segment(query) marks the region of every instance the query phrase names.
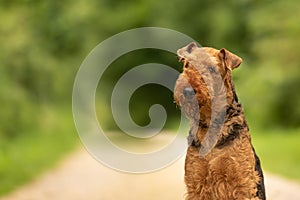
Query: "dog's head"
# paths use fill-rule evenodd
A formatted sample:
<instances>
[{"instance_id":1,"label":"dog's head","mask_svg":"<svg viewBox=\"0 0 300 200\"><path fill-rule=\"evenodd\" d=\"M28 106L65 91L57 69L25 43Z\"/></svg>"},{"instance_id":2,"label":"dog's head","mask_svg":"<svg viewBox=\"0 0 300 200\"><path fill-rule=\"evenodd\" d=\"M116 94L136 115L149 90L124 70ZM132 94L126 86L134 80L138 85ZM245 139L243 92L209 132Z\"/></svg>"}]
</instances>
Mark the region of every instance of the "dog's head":
<instances>
[{"instance_id":1,"label":"dog's head","mask_svg":"<svg viewBox=\"0 0 300 200\"><path fill-rule=\"evenodd\" d=\"M195 43L192 43L178 50L177 53L180 61L184 63L183 71L177 79L174 91L174 97L175 101L182 111L185 116L190 119L191 124L195 124L195 126L199 124L199 122L208 126L210 125L210 120L214 120L212 116L214 112L219 113L225 108L228 103L237 99L233 86L231 78L231 71L238 67L243 62L241 58L225 49L218 50L210 47L203 47L199 48ZM204 135L198 137L200 143L204 139ZM196 131L197 133L198 127L190 127Z\"/></svg>"}]
</instances>

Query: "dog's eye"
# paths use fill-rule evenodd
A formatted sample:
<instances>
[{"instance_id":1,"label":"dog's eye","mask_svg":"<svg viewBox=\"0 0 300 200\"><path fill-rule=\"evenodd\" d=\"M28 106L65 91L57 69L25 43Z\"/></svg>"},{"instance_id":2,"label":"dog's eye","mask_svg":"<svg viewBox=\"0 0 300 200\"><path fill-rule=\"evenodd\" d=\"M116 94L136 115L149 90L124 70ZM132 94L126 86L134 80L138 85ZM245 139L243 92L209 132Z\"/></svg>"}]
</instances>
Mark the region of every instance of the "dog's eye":
<instances>
[{"instance_id":1,"label":"dog's eye","mask_svg":"<svg viewBox=\"0 0 300 200\"><path fill-rule=\"evenodd\" d=\"M210 66L209 65L208 70L210 73L215 73L216 72L214 67Z\"/></svg>"}]
</instances>

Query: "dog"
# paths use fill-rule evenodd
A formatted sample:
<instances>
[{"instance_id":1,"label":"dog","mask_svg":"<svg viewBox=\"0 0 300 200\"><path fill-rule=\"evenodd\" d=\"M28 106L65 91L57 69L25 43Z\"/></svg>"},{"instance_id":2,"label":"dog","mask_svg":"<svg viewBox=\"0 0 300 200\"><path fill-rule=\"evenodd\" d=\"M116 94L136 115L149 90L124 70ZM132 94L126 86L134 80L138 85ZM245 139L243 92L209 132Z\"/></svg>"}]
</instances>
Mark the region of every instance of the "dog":
<instances>
[{"instance_id":1,"label":"dog","mask_svg":"<svg viewBox=\"0 0 300 200\"><path fill-rule=\"evenodd\" d=\"M243 59L223 48L219 50L209 47L199 47L193 42L182 48L177 51L179 61L183 62L183 71L179 76L176 82L174 90L174 98L175 102L180 108L183 114L189 119L190 127L187 152L185 162L185 173L184 178L187 189L186 200L192 200L266 200L263 173L261 168L260 161L252 145L248 127L241 104L239 103L232 79L232 71L241 65Z\"/></svg>"}]
</instances>

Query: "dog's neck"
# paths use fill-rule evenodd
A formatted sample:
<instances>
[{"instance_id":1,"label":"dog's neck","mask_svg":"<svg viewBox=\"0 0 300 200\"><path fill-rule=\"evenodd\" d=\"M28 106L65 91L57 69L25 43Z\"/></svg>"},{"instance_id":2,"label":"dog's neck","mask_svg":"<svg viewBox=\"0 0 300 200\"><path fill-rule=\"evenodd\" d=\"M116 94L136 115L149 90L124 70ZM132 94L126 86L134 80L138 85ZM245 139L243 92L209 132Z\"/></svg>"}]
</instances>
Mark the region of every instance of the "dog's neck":
<instances>
[{"instance_id":1,"label":"dog's neck","mask_svg":"<svg viewBox=\"0 0 300 200\"><path fill-rule=\"evenodd\" d=\"M247 129L248 131L248 126L244 116L243 110L241 105L237 102L234 103L226 107L226 114L224 122L220 127L220 133L219 138L216 145L216 148L220 148L226 145L228 142L233 140L237 138L243 129ZM188 140L188 144L197 148L201 146L201 140L202 142L208 130L210 124L199 121L197 129L196 134L197 135L193 134L192 128L192 124L191 129L189 132ZM227 124L231 125L225 128L229 131L222 131L222 126L223 126ZM195 128L196 124L197 123L193 122ZM228 133L227 135L223 134L223 132Z\"/></svg>"},{"instance_id":2,"label":"dog's neck","mask_svg":"<svg viewBox=\"0 0 300 200\"><path fill-rule=\"evenodd\" d=\"M229 131L228 135L223 135L221 134L216 147L224 145L227 141L235 139L238 135L240 131L245 128L248 129L248 126L244 116L244 113L241 105L238 101L238 99L230 76L224 80L224 84L227 89L226 94L226 100L227 104L225 109L223 105L217 106L213 112L211 109L211 105L204 106L200 108L200 117L198 122L191 120L190 123L191 128L188 140L189 144L193 146L200 146L201 140L202 142L204 138L210 125L217 125L214 123L223 122L221 125L228 124L233 127L228 127ZM211 121L211 115L217 116L212 123ZM219 96L220 99L225 97ZM197 134L191 134L195 132Z\"/></svg>"}]
</instances>

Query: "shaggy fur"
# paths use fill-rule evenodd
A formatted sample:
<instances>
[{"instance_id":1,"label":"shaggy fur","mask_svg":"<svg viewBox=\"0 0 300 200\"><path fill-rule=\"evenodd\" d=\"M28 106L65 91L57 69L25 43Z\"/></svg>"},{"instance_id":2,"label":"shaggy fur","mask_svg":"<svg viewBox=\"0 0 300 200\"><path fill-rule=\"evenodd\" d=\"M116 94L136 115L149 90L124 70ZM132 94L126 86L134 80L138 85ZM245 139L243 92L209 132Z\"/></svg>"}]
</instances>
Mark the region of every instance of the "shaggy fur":
<instances>
[{"instance_id":1,"label":"shaggy fur","mask_svg":"<svg viewBox=\"0 0 300 200\"><path fill-rule=\"evenodd\" d=\"M189 147L188 148L185 163L185 181L187 188L186 200L244 200L265 199L264 181L259 159L255 153L251 140L247 123L245 119L243 110L239 102L233 85L231 72L241 64L242 59L225 49L218 50L207 47L199 48L194 42L176 52L180 61L184 62L184 68L182 73L176 82L174 93L174 99L190 122L190 132L188 138ZM208 135L209 129L212 134Z\"/></svg>"}]
</instances>

